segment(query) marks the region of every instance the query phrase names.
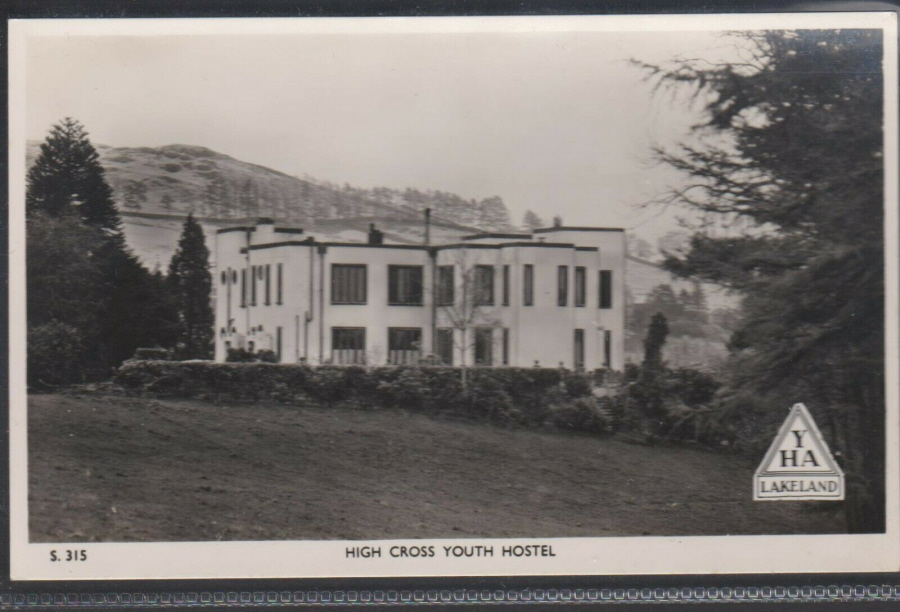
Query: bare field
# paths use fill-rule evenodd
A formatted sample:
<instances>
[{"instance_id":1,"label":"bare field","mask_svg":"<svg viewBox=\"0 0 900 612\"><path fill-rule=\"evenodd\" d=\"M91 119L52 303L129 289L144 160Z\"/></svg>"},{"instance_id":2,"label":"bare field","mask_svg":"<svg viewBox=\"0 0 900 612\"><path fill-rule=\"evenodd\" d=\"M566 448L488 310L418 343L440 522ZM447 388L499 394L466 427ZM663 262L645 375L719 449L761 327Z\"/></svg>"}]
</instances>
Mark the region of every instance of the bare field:
<instances>
[{"instance_id":1,"label":"bare field","mask_svg":"<svg viewBox=\"0 0 900 612\"><path fill-rule=\"evenodd\" d=\"M258 404L214 405L210 403L97 396L31 395L29 402L29 490L31 542L334 539L379 539L443 537L535 537L831 533L845 531L841 506L810 506L808 502L751 502L752 464L730 455L683 447L646 447L588 435L506 429L478 423L452 421L394 410L371 411Z\"/></svg>"}]
</instances>

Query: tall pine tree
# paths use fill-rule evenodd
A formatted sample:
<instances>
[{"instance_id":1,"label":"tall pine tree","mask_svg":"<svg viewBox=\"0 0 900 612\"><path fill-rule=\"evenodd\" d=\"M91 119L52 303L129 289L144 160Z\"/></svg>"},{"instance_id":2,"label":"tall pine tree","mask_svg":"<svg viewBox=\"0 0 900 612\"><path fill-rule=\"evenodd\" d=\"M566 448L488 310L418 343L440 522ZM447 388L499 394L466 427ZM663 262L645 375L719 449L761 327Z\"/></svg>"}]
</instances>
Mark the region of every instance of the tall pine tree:
<instances>
[{"instance_id":1,"label":"tall pine tree","mask_svg":"<svg viewBox=\"0 0 900 612\"><path fill-rule=\"evenodd\" d=\"M212 356L212 346L214 330L214 316L211 304L212 278L210 271L209 254L202 228L190 214L184 223L178 246L169 266L168 282L175 300L179 322L179 334L178 347L182 357L187 359L208 358Z\"/></svg>"},{"instance_id":2,"label":"tall pine tree","mask_svg":"<svg viewBox=\"0 0 900 612\"><path fill-rule=\"evenodd\" d=\"M97 151L89 141L87 133L79 122L68 117L52 127L49 135L40 146L40 153L27 175L26 209L30 214L43 213L56 217L75 213L86 224L113 233L120 232L120 219L113 200L113 192L106 181Z\"/></svg>"},{"instance_id":3,"label":"tall pine tree","mask_svg":"<svg viewBox=\"0 0 900 612\"><path fill-rule=\"evenodd\" d=\"M120 219L96 151L80 123L68 117L52 128L27 176L26 210L27 216L27 251L29 384L38 386L102 379L140 346L170 345L172 341L172 318L164 284L146 270L126 246Z\"/></svg>"}]
</instances>

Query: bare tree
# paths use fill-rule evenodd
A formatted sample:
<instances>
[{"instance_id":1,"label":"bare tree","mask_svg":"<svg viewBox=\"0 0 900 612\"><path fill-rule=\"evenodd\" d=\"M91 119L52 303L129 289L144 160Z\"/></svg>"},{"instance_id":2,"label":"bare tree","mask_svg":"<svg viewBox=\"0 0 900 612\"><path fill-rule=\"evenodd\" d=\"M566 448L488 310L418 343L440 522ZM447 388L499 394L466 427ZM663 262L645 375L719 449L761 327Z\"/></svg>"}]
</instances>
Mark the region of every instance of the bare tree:
<instances>
[{"instance_id":1,"label":"bare tree","mask_svg":"<svg viewBox=\"0 0 900 612\"><path fill-rule=\"evenodd\" d=\"M452 330L454 352L460 356L461 382L465 393L468 386L468 357L475 348L477 341L477 329L487 328L493 330L503 326L496 312L496 283L494 277L495 266L486 264L482 266L470 260L469 254L465 248L457 252L453 264L453 275L449 283L438 274L435 284L437 310L442 321ZM494 335L492 330L490 350L493 354Z\"/></svg>"}]
</instances>

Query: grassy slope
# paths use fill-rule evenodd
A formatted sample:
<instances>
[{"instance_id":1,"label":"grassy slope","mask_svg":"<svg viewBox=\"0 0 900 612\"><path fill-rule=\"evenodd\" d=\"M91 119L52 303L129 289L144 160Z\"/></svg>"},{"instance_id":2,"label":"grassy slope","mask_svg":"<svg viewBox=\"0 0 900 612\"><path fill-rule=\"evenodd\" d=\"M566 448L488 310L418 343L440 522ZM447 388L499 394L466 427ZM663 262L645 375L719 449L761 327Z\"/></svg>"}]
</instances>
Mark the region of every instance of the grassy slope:
<instances>
[{"instance_id":1,"label":"grassy slope","mask_svg":"<svg viewBox=\"0 0 900 612\"><path fill-rule=\"evenodd\" d=\"M214 406L203 402L43 395L30 397L29 437L31 541L116 541L466 537L672 535L835 532L844 528L839 506L829 506L827 512L811 512L803 502L754 503L750 499L752 466L733 457L694 449L637 446L585 435L508 430L481 424L448 421L397 411L358 411L261 405Z\"/></svg>"}]
</instances>

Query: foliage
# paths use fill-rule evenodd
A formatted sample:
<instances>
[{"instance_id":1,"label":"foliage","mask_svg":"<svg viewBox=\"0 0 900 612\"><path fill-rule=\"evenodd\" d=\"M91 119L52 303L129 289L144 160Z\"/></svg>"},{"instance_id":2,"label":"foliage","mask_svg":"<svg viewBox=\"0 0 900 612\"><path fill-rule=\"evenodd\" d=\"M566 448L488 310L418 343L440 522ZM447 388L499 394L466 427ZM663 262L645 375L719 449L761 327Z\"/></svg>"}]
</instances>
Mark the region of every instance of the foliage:
<instances>
[{"instance_id":1,"label":"foliage","mask_svg":"<svg viewBox=\"0 0 900 612\"><path fill-rule=\"evenodd\" d=\"M529 209L524 213L522 223L522 229L529 232L542 228L546 225L537 213Z\"/></svg>"},{"instance_id":2,"label":"foliage","mask_svg":"<svg viewBox=\"0 0 900 612\"><path fill-rule=\"evenodd\" d=\"M329 406L345 405L370 409L385 408L401 408L417 412L448 413L499 423L542 428L549 421L563 428L576 428L579 422L595 433L608 431L612 423L611 409L594 404L589 375L536 368L477 369L470 372L469 389L463 392L461 368L447 367L399 367L317 366L247 362L216 363L205 361L147 361L131 360L121 366L114 381L128 392L169 396L235 400L270 400L291 403L313 401ZM231 349L229 360L247 358L238 349ZM570 425L559 425L562 414ZM558 413L556 419L552 418L553 409Z\"/></svg>"},{"instance_id":3,"label":"foliage","mask_svg":"<svg viewBox=\"0 0 900 612\"><path fill-rule=\"evenodd\" d=\"M169 349L161 348L155 347L157 348L138 348L135 352L133 359L138 360L168 360L172 358L172 351Z\"/></svg>"},{"instance_id":4,"label":"foliage","mask_svg":"<svg viewBox=\"0 0 900 612\"><path fill-rule=\"evenodd\" d=\"M734 355L721 409L734 414L747 397L772 398L767 410L782 415L786 407L801 396L818 419L833 423L832 450L839 452L848 479L846 513L851 533L884 530L883 449L884 403L883 322L884 318L882 36L878 30L778 30L733 34L743 57L741 62L707 64L688 60L648 69L661 85L688 86L705 105L706 117L696 132L702 137L695 143L656 152L662 162L682 172L687 183L658 198L658 204L682 206L706 217L713 216L740 230L712 237L701 226L691 239L688 253L669 256L665 266L674 273L718 283L745 293L744 320L730 343ZM766 427L741 427L747 437L770 435Z\"/></svg>"},{"instance_id":5,"label":"foliage","mask_svg":"<svg viewBox=\"0 0 900 612\"><path fill-rule=\"evenodd\" d=\"M26 209L29 214L45 214L52 217L57 217L75 214L87 225L110 232L119 232L120 220L114 205L111 189L105 180L104 171L99 162L98 153L87 138L88 134L80 123L68 117L52 127L44 143L40 147L40 153L27 175Z\"/></svg>"},{"instance_id":6,"label":"foliage","mask_svg":"<svg viewBox=\"0 0 900 612\"><path fill-rule=\"evenodd\" d=\"M46 324L29 326L27 339L28 345L27 363L29 387L44 388L84 381L86 377L84 356L86 356L85 343L78 328L58 321L52 321Z\"/></svg>"},{"instance_id":7,"label":"foliage","mask_svg":"<svg viewBox=\"0 0 900 612\"><path fill-rule=\"evenodd\" d=\"M669 332L666 316L661 313L657 313L651 319L647 335L644 341L644 354L643 367L646 372L653 368L658 368L662 367L662 350Z\"/></svg>"},{"instance_id":8,"label":"foliage","mask_svg":"<svg viewBox=\"0 0 900 612\"><path fill-rule=\"evenodd\" d=\"M67 118L53 127L28 174L26 199L27 281L29 340L42 346L29 346L29 350L42 351L49 330L69 329L73 334L72 347L77 347L77 366L63 361L73 356L44 354L31 360L29 384L39 384L41 380L81 382L106 378L112 367L131 357L138 346L169 345L173 340L174 315L160 274L150 274L125 247L118 215L97 154L80 123Z\"/></svg>"},{"instance_id":9,"label":"foliage","mask_svg":"<svg viewBox=\"0 0 900 612\"><path fill-rule=\"evenodd\" d=\"M179 322L178 348L182 358L212 358L214 325L214 316L211 303L212 279L210 271L209 254L202 228L189 213L183 227L177 249L169 265L168 283L175 301Z\"/></svg>"}]
</instances>

